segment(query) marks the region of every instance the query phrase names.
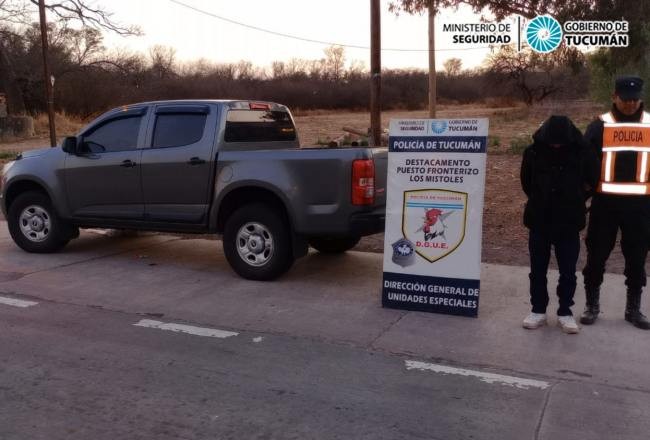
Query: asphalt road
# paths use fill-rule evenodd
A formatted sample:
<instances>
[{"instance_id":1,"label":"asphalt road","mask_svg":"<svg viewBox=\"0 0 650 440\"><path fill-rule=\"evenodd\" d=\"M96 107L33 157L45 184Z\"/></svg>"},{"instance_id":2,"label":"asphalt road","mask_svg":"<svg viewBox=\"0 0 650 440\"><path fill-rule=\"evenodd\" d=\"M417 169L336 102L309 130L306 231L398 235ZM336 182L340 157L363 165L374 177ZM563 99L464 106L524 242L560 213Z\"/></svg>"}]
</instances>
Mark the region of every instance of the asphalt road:
<instances>
[{"instance_id":1,"label":"asphalt road","mask_svg":"<svg viewBox=\"0 0 650 440\"><path fill-rule=\"evenodd\" d=\"M5 439L234 439L395 439L504 438L528 438L535 431L544 403L545 391L538 389L523 390L510 386L485 383L475 378L406 370L405 358L299 338L243 333L224 339L205 337L134 326L141 316L63 304L46 303L26 309L0 308L2 352L0 390L4 396L0 402L0 438Z\"/></svg>"},{"instance_id":2,"label":"asphalt road","mask_svg":"<svg viewBox=\"0 0 650 440\"><path fill-rule=\"evenodd\" d=\"M35 256L16 250L0 222L0 440L145 439L643 439L650 430L650 387L647 381L647 337L617 320L606 321L590 335L568 336L551 327L532 334L504 321L500 312L505 296L485 294L483 316L478 320L381 309L377 300L378 255L356 253L338 260L310 254L289 275L276 283L253 283L237 279L226 266L218 243L158 236L125 239L85 233L61 255ZM492 291L510 270L488 267L485 290Z\"/></svg>"}]
</instances>

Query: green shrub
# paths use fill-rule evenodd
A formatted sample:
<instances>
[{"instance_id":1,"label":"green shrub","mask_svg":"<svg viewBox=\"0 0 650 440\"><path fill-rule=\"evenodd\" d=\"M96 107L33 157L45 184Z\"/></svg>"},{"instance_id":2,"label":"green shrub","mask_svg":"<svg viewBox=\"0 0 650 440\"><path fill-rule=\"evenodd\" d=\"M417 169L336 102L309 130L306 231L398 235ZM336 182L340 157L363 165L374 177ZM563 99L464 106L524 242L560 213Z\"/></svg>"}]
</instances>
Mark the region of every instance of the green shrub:
<instances>
[{"instance_id":1,"label":"green shrub","mask_svg":"<svg viewBox=\"0 0 650 440\"><path fill-rule=\"evenodd\" d=\"M532 143L532 138L529 136L523 136L521 135L516 137L511 140L510 144L509 153L516 155L521 155L526 148Z\"/></svg>"},{"instance_id":2,"label":"green shrub","mask_svg":"<svg viewBox=\"0 0 650 440\"><path fill-rule=\"evenodd\" d=\"M501 144L501 140L499 136L488 135L488 147L499 147Z\"/></svg>"},{"instance_id":3,"label":"green shrub","mask_svg":"<svg viewBox=\"0 0 650 440\"><path fill-rule=\"evenodd\" d=\"M14 160L17 154L16 152L8 151L0 151L0 160Z\"/></svg>"}]
</instances>

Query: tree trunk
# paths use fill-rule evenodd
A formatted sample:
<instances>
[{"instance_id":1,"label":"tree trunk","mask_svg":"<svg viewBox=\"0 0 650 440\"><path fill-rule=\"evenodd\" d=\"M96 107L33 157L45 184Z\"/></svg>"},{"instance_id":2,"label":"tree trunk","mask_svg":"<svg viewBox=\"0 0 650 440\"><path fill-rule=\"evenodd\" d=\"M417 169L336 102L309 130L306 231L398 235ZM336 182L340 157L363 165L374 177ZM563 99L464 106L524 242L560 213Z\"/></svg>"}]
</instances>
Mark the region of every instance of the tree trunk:
<instances>
[{"instance_id":1,"label":"tree trunk","mask_svg":"<svg viewBox=\"0 0 650 440\"><path fill-rule=\"evenodd\" d=\"M429 118L436 118L436 103L437 99L436 92L436 78L435 55L435 28L434 24L435 12L435 5L432 0L429 5L428 15L429 51Z\"/></svg>"},{"instance_id":2,"label":"tree trunk","mask_svg":"<svg viewBox=\"0 0 650 440\"><path fill-rule=\"evenodd\" d=\"M11 115L21 115L26 113L25 104L23 94L17 82L16 76L10 59L4 44L4 41L0 40L0 90L6 94L7 106L7 112Z\"/></svg>"},{"instance_id":3,"label":"tree trunk","mask_svg":"<svg viewBox=\"0 0 650 440\"><path fill-rule=\"evenodd\" d=\"M371 8L371 96L370 100L371 114L371 128L370 132L371 136L371 146L382 146L381 107L381 29L380 4L379 0L371 0L370 4Z\"/></svg>"}]
</instances>

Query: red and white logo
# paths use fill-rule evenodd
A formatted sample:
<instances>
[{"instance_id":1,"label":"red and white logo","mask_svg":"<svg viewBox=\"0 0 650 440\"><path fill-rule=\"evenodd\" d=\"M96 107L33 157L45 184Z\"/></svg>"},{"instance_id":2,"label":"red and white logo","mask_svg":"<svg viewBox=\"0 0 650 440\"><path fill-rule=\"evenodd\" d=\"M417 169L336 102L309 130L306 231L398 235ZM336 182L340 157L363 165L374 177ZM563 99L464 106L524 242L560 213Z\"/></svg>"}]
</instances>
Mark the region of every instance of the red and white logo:
<instances>
[{"instance_id":1,"label":"red and white logo","mask_svg":"<svg viewBox=\"0 0 650 440\"><path fill-rule=\"evenodd\" d=\"M467 207L467 193L447 190L416 190L404 192L404 201L402 221L402 230L404 237L414 243L416 253L428 261L432 263L450 254L459 247L464 239Z\"/></svg>"}]
</instances>

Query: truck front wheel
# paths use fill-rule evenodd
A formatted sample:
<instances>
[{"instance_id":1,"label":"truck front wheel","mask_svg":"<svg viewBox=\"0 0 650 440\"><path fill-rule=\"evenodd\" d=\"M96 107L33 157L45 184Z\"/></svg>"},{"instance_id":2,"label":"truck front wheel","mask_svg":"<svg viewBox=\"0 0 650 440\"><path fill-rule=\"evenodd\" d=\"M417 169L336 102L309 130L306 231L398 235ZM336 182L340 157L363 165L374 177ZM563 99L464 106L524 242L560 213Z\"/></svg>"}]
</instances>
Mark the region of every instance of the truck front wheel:
<instances>
[{"instance_id":1,"label":"truck front wheel","mask_svg":"<svg viewBox=\"0 0 650 440\"><path fill-rule=\"evenodd\" d=\"M64 247L73 236L73 228L57 216L49 198L45 194L35 191L30 191L19 195L10 205L8 213L8 221L9 231L14 242L25 251L32 253L54 253Z\"/></svg>"},{"instance_id":2,"label":"truck front wheel","mask_svg":"<svg viewBox=\"0 0 650 440\"><path fill-rule=\"evenodd\" d=\"M236 273L249 280L266 281L275 279L287 271L292 265L294 260L292 252L289 224L278 210L265 204L256 203L240 207L226 221L223 240L224 252L229 263Z\"/></svg>"},{"instance_id":3,"label":"truck front wheel","mask_svg":"<svg viewBox=\"0 0 650 440\"><path fill-rule=\"evenodd\" d=\"M334 254L343 253L355 247L360 240L360 237L354 236L348 237L315 237L310 239L309 242L310 246L322 253L329 254Z\"/></svg>"}]
</instances>

